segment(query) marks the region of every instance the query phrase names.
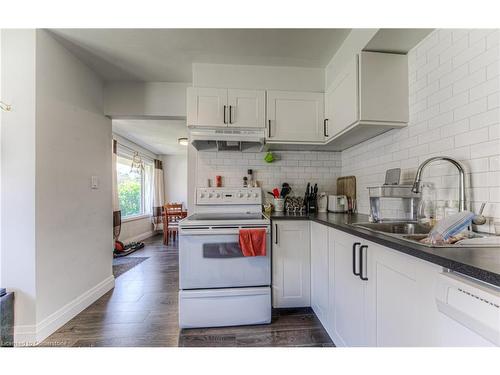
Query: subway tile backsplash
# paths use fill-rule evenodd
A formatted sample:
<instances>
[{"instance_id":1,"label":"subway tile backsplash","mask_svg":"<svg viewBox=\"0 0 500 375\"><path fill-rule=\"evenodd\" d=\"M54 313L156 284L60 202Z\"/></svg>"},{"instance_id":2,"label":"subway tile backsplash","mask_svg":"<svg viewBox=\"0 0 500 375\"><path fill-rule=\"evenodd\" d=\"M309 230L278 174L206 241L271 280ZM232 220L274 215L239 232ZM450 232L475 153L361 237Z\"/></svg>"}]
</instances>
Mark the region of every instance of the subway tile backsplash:
<instances>
[{"instance_id":1,"label":"subway tile backsplash","mask_svg":"<svg viewBox=\"0 0 500 375\"><path fill-rule=\"evenodd\" d=\"M307 182L318 183L319 191L335 193L336 179L340 176L341 168L341 154L337 152L278 151L273 153L277 160L270 164L264 161L265 152L258 153L224 152L197 152L197 186L205 186L208 178L214 181L216 175L222 175L224 187L242 187L243 177L247 175L247 170L252 168L255 180L259 181L264 191L271 191L275 187L281 187L282 182L288 182L292 188L292 194L303 196ZM265 194L266 201L273 197Z\"/></svg>"},{"instance_id":2,"label":"subway tile backsplash","mask_svg":"<svg viewBox=\"0 0 500 375\"><path fill-rule=\"evenodd\" d=\"M493 232L493 219L500 220L500 110L498 101L500 84L499 67L500 63L499 40L499 30L459 30L441 29L433 32L408 54L410 90L409 96L410 120L407 129L393 130L342 152L342 175L356 175L358 186L358 211L368 214L369 208L367 186L383 183L386 169L401 167L404 182L411 183L419 164L429 157L441 155L454 157L460 161L468 172L466 184L467 198L476 212L483 201L490 202L484 210L490 221L479 230ZM451 165L440 163L428 167L423 180L435 184L438 199L444 201L455 200L457 196L458 179L456 169Z\"/></svg>"}]
</instances>

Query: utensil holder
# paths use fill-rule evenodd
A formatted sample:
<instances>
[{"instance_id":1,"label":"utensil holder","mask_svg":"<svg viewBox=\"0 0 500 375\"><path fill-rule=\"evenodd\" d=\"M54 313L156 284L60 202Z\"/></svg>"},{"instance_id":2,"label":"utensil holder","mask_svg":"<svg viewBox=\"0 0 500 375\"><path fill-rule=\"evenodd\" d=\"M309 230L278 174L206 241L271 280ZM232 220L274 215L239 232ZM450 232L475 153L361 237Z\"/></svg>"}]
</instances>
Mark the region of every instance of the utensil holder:
<instances>
[{"instance_id":1,"label":"utensil holder","mask_svg":"<svg viewBox=\"0 0 500 375\"><path fill-rule=\"evenodd\" d=\"M285 199L283 198L274 198L273 200L274 210L277 212L283 212L285 207Z\"/></svg>"}]
</instances>

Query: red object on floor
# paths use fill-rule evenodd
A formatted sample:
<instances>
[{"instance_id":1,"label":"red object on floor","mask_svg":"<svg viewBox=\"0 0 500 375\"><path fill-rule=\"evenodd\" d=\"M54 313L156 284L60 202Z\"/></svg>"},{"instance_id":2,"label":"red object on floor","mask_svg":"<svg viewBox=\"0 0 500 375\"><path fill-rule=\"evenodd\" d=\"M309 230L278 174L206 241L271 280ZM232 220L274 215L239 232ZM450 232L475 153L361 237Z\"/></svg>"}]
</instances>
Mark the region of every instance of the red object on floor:
<instances>
[{"instance_id":1,"label":"red object on floor","mask_svg":"<svg viewBox=\"0 0 500 375\"><path fill-rule=\"evenodd\" d=\"M115 251L116 251L120 252L125 250L124 244L120 241L115 241Z\"/></svg>"},{"instance_id":2,"label":"red object on floor","mask_svg":"<svg viewBox=\"0 0 500 375\"><path fill-rule=\"evenodd\" d=\"M239 229L239 244L242 251L243 255L247 257L254 256L266 256L266 229Z\"/></svg>"}]
</instances>

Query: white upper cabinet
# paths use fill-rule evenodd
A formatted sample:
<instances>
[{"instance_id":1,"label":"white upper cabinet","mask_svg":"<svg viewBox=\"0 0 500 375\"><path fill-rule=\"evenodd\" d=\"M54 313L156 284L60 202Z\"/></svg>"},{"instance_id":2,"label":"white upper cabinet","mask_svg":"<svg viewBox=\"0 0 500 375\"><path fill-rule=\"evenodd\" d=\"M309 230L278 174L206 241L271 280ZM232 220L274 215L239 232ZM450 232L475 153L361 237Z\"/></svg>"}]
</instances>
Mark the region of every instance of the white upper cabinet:
<instances>
[{"instance_id":1,"label":"white upper cabinet","mask_svg":"<svg viewBox=\"0 0 500 375\"><path fill-rule=\"evenodd\" d=\"M219 127L227 127L227 89L207 88L194 88L192 87L187 89L187 122L188 126L192 125L196 126Z\"/></svg>"},{"instance_id":2,"label":"white upper cabinet","mask_svg":"<svg viewBox=\"0 0 500 375\"><path fill-rule=\"evenodd\" d=\"M326 130L329 149L336 150L342 150L393 128L400 128L406 126L409 118L408 95L408 75L407 56L403 55L363 51L342 68L325 93Z\"/></svg>"},{"instance_id":3,"label":"white upper cabinet","mask_svg":"<svg viewBox=\"0 0 500 375\"><path fill-rule=\"evenodd\" d=\"M267 142L300 142L311 143L324 141L324 93L302 92L276 91L267 91Z\"/></svg>"},{"instance_id":4,"label":"white upper cabinet","mask_svg":"<svg viewBox=\"0 0 500 375\"><path fill-rule=\"evenodd\" d=\"M408 73L407 56L405 55L371 52L362 52L359 57L359 101L360 121L365 122L406 124L409 119L408 96Z\"/></svg>"},{"instance_id":5,"label":"white upper cabinet","mask_svg":"<svg viewBox=\"0 0 500 375\"><path fill-rule=\"evenodd\" d=\"M342 130L358 121L359 116L358 107L358 65L357 58L352 60L342 71L331 84L330 88L325 94L325 100L326 134L328 140L339 134Z\"/></svg>"},{"instance_id":6,"label":"white upper cabinet","mask_svg":"<svg viewBox=\"0 0 500 375\"><path fill-rule=\"evenodd\" d=\"M229 126L252 128L265 128L265 90L253 90L229 89L228 92L228 116Z\"/></svg>"},{"instance_id":7,"label":"white upper cabinet","mask_svg":"<svg viewBox=\"0 0 500 375\"><path fill-rule=\"evenodd\" d=\"M208 88L196 88L192 87L187 89L187 126L225 127L260 128L265 128L265 90L251 90Z\"/></svg>"}]
</instances>

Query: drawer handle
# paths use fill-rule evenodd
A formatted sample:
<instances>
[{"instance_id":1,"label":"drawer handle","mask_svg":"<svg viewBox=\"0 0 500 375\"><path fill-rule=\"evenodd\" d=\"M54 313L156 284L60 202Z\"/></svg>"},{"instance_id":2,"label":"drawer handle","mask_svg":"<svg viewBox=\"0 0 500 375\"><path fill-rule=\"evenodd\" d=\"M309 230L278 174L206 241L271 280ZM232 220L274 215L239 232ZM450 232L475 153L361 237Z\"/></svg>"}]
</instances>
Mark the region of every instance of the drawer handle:
<instances>
[{"instance_id":1,"label":"drawer handle","mask_svg":"<svg viewBox=\"0 0 500 375\"><path fill-rule=\"evenodd\" d=\"M367 281L368 279L363 271L366 265L366 261L365 263L364 260L366 257L367 252L363 250L368 248L367 244L362 246L360 248L359 267L359 276L361 280Z\"/></svg>"},{"instance_id":2,"label":"drawer handle","mask_svg":"<svg viewBox=\"0 0 500 375\"><path fill-rule=\"evenodd\" d=\"M278 226L279 225L275 224L275 244L278 244Z\"/></svg>"},{"instance_id":3,"label":"drawer handle","mask_svg":"<svg viewBox=\"0 0 500 375\"><path fill-rule=\"evenodd\" d=\"M358 242L356 242L353 244L352 251L352 271L355 276L360 276L360 272L356 272L356 248L362 244Z\"/></svg>"}]
</instances>

